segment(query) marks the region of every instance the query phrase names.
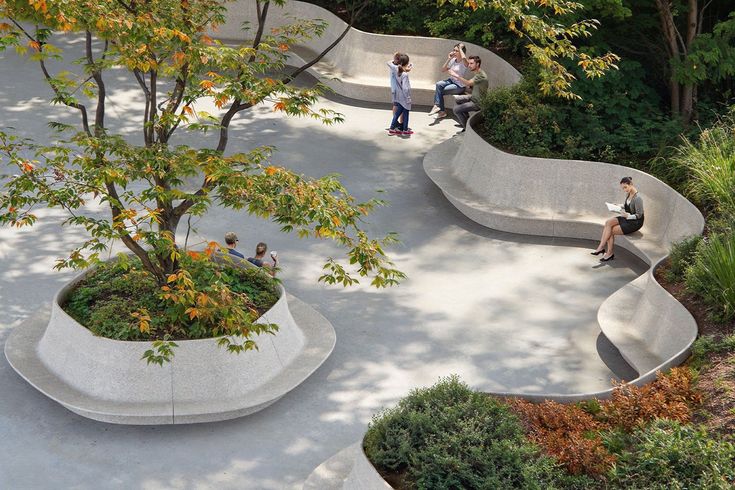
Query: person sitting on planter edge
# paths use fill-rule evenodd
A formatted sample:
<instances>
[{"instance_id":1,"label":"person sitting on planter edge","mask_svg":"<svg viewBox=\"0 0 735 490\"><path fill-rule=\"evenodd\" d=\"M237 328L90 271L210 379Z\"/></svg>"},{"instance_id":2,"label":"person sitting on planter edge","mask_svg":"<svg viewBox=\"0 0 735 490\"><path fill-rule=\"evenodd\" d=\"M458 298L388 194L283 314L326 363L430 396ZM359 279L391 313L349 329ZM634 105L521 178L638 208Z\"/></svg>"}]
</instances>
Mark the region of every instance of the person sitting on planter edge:
<instances>
[{"instance_id":1,"label":"person sitting on planter edge","mask_svg":"<svg viewBox=\"0 0 735 490\"><path fill-rule=\"evenodd\" d=\"M277 251L272 251L270 255L272 262L265 260L265 255L267 251L267 244L263 242L257 244L255 252L256 252L255 257L251 257L247 258L248 262L256 266L264 269L273 277L275 277L278 263L277 255Z\"/></svg>"},{"instance_id":2,"label":"person sitting on planter edge","mask_svg":"<svg viewBox=\"0 0 735 490\"><path fill-rule=\"evenodd\" d=\"M242 259L246 259L244 255L235 249L236 245L239 240L237 236L234 232L227 232L224 237L225 237L225 241L229 254Z\"/></svg>"},{"instance_id":3,"label":"person sitting on planter edge","mask_svg":"<svg viewBox=\"0 0 735 490\"><path fill-rule=\"evenodd\" d=\"M487 75L481 68L481 61L480 57L475 55L468 58L469 68L474 75L471 79L466 79L458 76L457 79L466 86L472 88L472 95L462 95L455 98L455 106L453 110L462 128L461 132L465 131L470 111L480 111L479 106L481 99L488 90L488 79Z\"/></svg>"}]
</instances>

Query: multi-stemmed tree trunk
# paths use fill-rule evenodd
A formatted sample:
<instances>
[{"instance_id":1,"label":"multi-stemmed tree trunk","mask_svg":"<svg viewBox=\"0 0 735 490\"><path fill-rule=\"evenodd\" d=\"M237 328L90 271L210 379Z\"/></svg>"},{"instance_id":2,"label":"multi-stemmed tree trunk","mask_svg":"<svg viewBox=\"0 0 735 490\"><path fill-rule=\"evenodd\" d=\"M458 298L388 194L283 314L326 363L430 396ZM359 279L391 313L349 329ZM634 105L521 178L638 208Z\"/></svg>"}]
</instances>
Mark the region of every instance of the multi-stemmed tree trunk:
<instances>
[{"instance_id":1,"label":"multi-stemmed tree trunk","mask_svg":"<svg viewBox=\"0 0 735 490\"><path fill-rule=\"evenodd\" d=\"M692 119L696 89L694 83L682 83L674 67L678 64L682 63L691 50L693 41L698 33L701 25L701 15L707 5L700 12L697 0L687 0L687 11L685 29L683 34L677 26L676 19L673 12L671 0L656 0L656 5L659 13L662 30L669 59L669 83L670 109L672 113L680 115L683 121L687 123Z\"/></svg>"},{"instance_id":2,"label":"multi-stemmed tree trunk","mask_svg":"<svg viewBox=\"0 0 735 490\"><path fill-rule=\"evenodd\" d=\"M327 25L321 20L297 19L277 33L265 33L268 15L273 6L282 7L285 0L256 0L257 28L251 42L233 48L214 41L206 33L225 20L227 0L101 0L91 4L85 0L8 2L0 0L0 17L11 20L0 24L0 49L14 45L19 52L29 51L54 93L54 101L80 111L80 130L72 137L36 151L42 164L27 164L18 145L2 133L1 151L24 172L0 197L0 221L18 225L31 224L35 219L30 211L35 203L65 207L72 214L67 223L84 226L93 236L60 265L84 266L113 240L119 240L136 255L161 286L180 268L180 250L176 243L176 233L183 216L203 214L215 199L223 205L268 217L301 235L334 239L349 250L350 263L358 265L360 276L374 275L373 285L391 285L403 275L389 265L380 245L394 239L370 240L360 228L360 221L380 200L357 203L333 177L306 179L285 169L267 166L271 148L262 147L245 154L226 156L231 122L239 113L262 103L273 103L275 109L292 116L310 116L329 124L341 121L341 114L311 108L325 88L319 84L305 88L292 87L297 76L322 59L347 34L369 0L351 1L351 19L339 38L305 65L290 69L285 65L290 45L321 34ZM109 96L104 73L119 66L128 70L139 86L145 105L141 120L143 146L130 145L105 123L105 100ZM85 40L82 76L72 77L65 73L52 74L49 61L61 58L61 51L50 42L56 31L82 32ZM183 126L196 130L215 130L219 137L211 149L198 150L184 145L170 145L173 134ZM80 196L91 194L110 205L110 221L98 220L74 211L85 203ZM330 259L323 279L348 284L353 281L342 267ZM221 114L209 114L194 110L197 100L212 99ZM128 182L145 180L150 187L137 194L127 189ZM188 190L183 181L201 174L202 182L196 190ZM88 94L90 102L78 99L77 92ZM61 130L72 130L71 126L58 124ZM87 103L95 104L92 118Z\"/></svg>"}]
</instances>

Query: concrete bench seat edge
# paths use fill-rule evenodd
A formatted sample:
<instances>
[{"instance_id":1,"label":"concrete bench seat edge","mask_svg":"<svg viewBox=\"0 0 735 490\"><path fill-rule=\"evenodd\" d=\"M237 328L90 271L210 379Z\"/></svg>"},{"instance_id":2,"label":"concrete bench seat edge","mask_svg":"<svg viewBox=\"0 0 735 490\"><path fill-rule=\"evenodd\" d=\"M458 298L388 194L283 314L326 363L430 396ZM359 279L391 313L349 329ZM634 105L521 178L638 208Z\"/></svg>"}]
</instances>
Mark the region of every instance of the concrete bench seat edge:
<instances>
[{"instance_id":1,"label":"concrete bench seat edge","mask_svg":"<svg viewBox=\"0 0 735 490\"><path fill-rule=\"evenodd\" d=\"M217 345L218 338L178 341L171 361L160 366L146 363L141 357L152 342L120 341L96 336L69 316L60 306L73 287L87 275L87 271L60 290L49 307L40 310L14 329L5 344L5 355L13 369L39 391L79 415L103 422L132 425L154 425L208 422L231 419L257 412L275 402L304 381L329 357L336 343L336 334L330 322L312 308L286 292L281 285L279 300L257 321L279 324L276 335L257 335L258 350L234 354Z\"/></svg>"},{"instance_id":2,"label":"concrete bench seat edge","mask_svg":"<svg viewBox=\"0 0 735 490\"><path fill-rule=\"evenodd\" d=\"M646 272L607 298L598 310L599 327L639 375L632 383L639 385L654 379L657 371L664 371L684 361L697 334L697 325L687 310L657 283L654 270L668 255L671 244L688 236L701 234L705 221L697 208L665 183L643 172L614 164L528 157L506 153L487 143L475 130L482 117L478 114L472 118L465 134L441 143L428 152L424 159L424 171L454 206L473 221L493 229L520 234L598 240L605 220L610 215L603 206L605 201L620 202L619 180L623 176L632 176L644 199L647 219L640 232L616 238L616 245L633 253L650 266ZM575 401L595 397L609 397L611 390L596 393L554 394L498 393L539 400ZM518 207L508 207L510 201Z\"/></svg>"},{"instance_id":3,"label":"concrete bench seat edge","mask_svg":"<svg viewBox=\"0 0 735 490\"><path fill-rule=\"evenodd\" d=\"M460 41L437 38L375 34L352 28L342 40L318 63L306 70L339 95L362 101L390 103L389 72L385 62L391 60L394 52L401 51L409 54L414 67L410 74L413 104L421 106L433 106L434 84L439 80L448 78L440 70L453 46ZM323 50L337 39L347 26L345 22L329 11L313 4L293 0L288 2L283 8L272 5L268 13L266 32L283 25L293 23L294 19L321 19L328 24L322 36L310 39L307 44L297 46L289 55L291 64L298 63ZM227 20L209 35L228 43L246 41L253 33L252 19L258 19L255 0L237 0L228 4ZM515 68L493 52L471 43L465 43L468 55L480 55L483 67L488 76L490 88L514 85L520 81L521 75ZM241 27L246 20L250 22L250 31L243 31ZM453 97L447 96L445 100L449 108L453 107Z\"/></svg>"}]
</instances>

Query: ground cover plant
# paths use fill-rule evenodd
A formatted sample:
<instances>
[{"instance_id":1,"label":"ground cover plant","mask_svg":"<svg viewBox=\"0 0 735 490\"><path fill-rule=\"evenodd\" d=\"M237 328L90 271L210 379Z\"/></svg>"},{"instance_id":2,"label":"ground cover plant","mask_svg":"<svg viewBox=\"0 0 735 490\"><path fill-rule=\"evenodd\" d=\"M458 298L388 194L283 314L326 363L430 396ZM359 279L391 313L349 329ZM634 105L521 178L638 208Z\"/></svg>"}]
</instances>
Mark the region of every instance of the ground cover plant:
<instances>
[{"instance_id":1,"label":"ground cover plant","mask_svg":"<svg viewBox=\"0 0 735 490\"><path fill-rule=\"evenodd\" d=\"M211 298L201 301L205 296L200 296L200 303L195 310L189 309L185 303L169 301L167 295L176 294L176 287L161 290L151 276L143 270L137 258L129 260L120 259L100 264L85 277L70 294L62 307L76 320L97 335L119 340L161 340L165 338L175 340L216 337L232 331L234 327L228 327L226 322L231 321L241 326L250 325L255 334L275 332L278 326L254 322L258 318L275 304L279 296L277 282L259 268L238 266L224 263L216 268L207 267L204 262L187 255L181 258L187 270L191 273L195 289ZM223 295L227 297L224 303L230 305L238 305L238 312L233 307L221 309L218 301ZM186 329L180 324L181 315L192 316ZM144 328L141 328L141 314L145 317ZM253 349L255 344L251 343L245 346Z\"/></svg>"},{"instance_id":2,"label":"ground cover plant","mask_svg":"<svg viewBox=\"0 0 735 490\"><path fill-rule=\"evenodd\" d=\"M609 483L613 488L662 489L699 489L726 490L735 487L735 446L730 442L712 438L703 427L662 419L635 430L630 438L628 447L619 453L617 462L610 474Z\"/></svg>"},{"instance_id":3,"label":"ground cover plant","mask_svg":"<svg viewBox=\"0 0 735 490\"><path fill-rule=\"evenodd\" d=\"M594 401L565 405L550 401L533 403L518 399L512 399L507 401L524 423L528 437L561 463L571 474L584 474L605 480L614 466L621 451L630 444L624 440L626 436L654 421L663 418L684 423L691 422L695 410L701 403L701 397L694 388L691 370L684 368L674 368L669 373L659 375L657 380L640 388L632 385L620 384L616 386L610 400Z\"/></svg>"},{"instance_id":4,"label":"ground cover plant","mask_svg":"<svg viewBox=\"0 0 735 490\"><path fill-rule=\"evenodd\" d=\"M139 272L155 282L181 327L198 337L200 328L228 334L243 350L254 344L249 336L259 328L249 322L248 305L223 281L215 288L194 278L194 269L208 269L204 276L217 277L219 268L204 255L197 261L186 260L179 225L206 213L214 205L244 211L279 223L283 231L336 242L346 252L346 261L327 258L320 280L332 284L351 285L366 277L375 288L396 285L404 276L387 257L383 248L395 240L394 235L371 237L363 229L364 218L384 202L374 199L358 202L334 175L310 178L269 162L274 148L260 145L256 135L243 144L249 150L235 153L228 151L231 121L261 103L287 116L312 118L327 125L341 122L343 115L313 106L326 88L320 84L295 88L293 80L337 44L296 69L285 67L289 46L322 34L327 25L321 20L300 19L273 31L264 29L270 10L283 6L284 0L256 1L257 19L243 27L243 43L227 46L208 35L225 21L227 1L210 0L100 1L73 0L62 2L0 0L0 51L9 48L39 64L39 77L46 81L53 94L50 102L71 108L78 117L76 125L52 121L50 126L59 133L43 146L0 127L0 161L10 169L0 193L0 224L22 227L35 224L37 207L58 208L67 214L63 224L84 228L89 238L58 262L57 268L93 266L116 243L122 243L140 262ZM120 87L114 82L124 76L135 85L142 109L131 117L138 122L138 139L126 134L125 122L116 125L106 112L108 98ZM71 36L82 49L81 58L74 59L60 48L59 36ZM140 305L136 313L141 332L152 327L146 305ZM98 204L107 209L107 217L84 211L88 204ZM74 72L57 66L60 61L74 62ZM218 314L203 314L215 304ZM159 346L170 352L165 339Z\"/></svg>"},{"instance_id":5,"label":"ground cover plant","mask_svg":"<svg viewBox=\"0 0 735 490\"><path fill-rule=\"evenodd\" d=\"M441 380L432 387L413 391L393 408L385 410L373 418L363 442L366 455L388 482L396 489L460 488L465 489L503 488L575 488L598 489L701 488L726 489L735 483L735 445L711 434L691 421L702 400L694 387L693 372L687 368L676 368L645 387L617 385L610 400L597 400L565 405L554 402L533 403L517 399L502 399L472 391L455 377Z\"/></svg>"},{"instance_id":6,"label":"ground cover plant","mask_svg":"<svg viewBox=\"0 0 735 490\"><path fill-rule=\"evenodd\" d=\"M544 489L557 488L582 488L587 479L568 476L551 458L543 456L537 447L526 439L519 420L502 401L471 390L454 376L440 381L431 388L414 390L394 408L386 410L373 418L364 440L365 454L396 489L418 488L422 489L451 488L461 489L504 488Z\"/></svg>"}]
</instances>

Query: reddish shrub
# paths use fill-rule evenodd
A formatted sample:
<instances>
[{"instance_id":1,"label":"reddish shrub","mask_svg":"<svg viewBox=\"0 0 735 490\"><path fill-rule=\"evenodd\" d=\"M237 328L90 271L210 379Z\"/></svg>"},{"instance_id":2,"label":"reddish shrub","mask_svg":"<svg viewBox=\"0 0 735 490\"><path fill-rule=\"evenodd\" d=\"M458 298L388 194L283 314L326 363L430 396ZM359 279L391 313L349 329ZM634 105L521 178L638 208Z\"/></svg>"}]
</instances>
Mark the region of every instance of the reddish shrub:
<instances>
[{"instance_id":1,"label":"reddish shrub","mask_svg":"<svg viewBox=\"0 0 735 490\"><path fill-rule=\"evenodd\" d=\"M525 426L530 439L563 464L571 474L586 473L592 475L604 473L614 461L614 457L604 448L599 433L607 427L577 405L565 405L550 401L537 404L517 399L507 400L514 411L519 415Z\"/></svg>"},{"instance_id":2,"label":"reddish shrub","mask_svg":"<svg viewBox=\"0 0 735 490\"><path fill-rule=\"evenodd\" d=\"M571 474L599 475L605 473L615 461L615 456L604 447L600 433L613 429L621 429L628 432L648 422L658 418L670 419L685 423L691 421L693 408L702 402L701 395L694 390L691 370L684 368L674 368L666 375L660 373L657 380L641 388L622 384L616 384L611 399L586 406L599 405L599 412L593 414L582 405L566 405L551 401L536 404L518 399L505 400L522 420L528 437L564 465Z\"/></svg>"},{"instance_id":3,"label":"reddish shrub","mask_svg":"<svg viewBox=\"0 0 735 490\"><path fill-rule=\"evenodd\" d=\"M691 421L694 407L702 402L701 395L694 389L691 370L685 368L675 368L665 375L658 373L658 380L639 388L634 386L617 384L611 399L601 403L601 416L612 427L622 429L629 432L654 419L661 418L687 423Z\"/></svg>"}]
</instances>

